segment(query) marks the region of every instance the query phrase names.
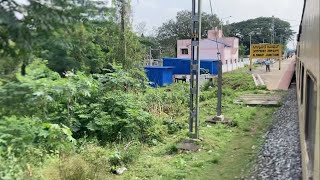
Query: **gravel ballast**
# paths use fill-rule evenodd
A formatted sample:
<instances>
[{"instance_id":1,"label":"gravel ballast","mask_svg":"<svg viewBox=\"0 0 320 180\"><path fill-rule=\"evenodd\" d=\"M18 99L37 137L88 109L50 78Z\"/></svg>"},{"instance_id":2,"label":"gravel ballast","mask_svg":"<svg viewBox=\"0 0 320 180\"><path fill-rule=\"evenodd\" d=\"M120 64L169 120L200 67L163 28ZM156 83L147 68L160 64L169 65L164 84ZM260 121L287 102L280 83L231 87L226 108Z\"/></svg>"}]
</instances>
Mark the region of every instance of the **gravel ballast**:
<instances>
[{"instance_id":1,"label":"gravel ballast","mask_svg":"<svg viewBox=\"0 0 320 180\"><path fill-rule=\"evenodd\" d=\"M300 142L299 135L298 112L296 90L293 86L289 91L287 96L284 100L283 106L278 109L274 114L274 122L272 126L265 136L265 141L260 151L257 159L257 163L254 169L254 179L253 177L250 179L267 180L297 180L301 179L302 174L301 169L301 159Z\"/></svg>"}]
</instances>

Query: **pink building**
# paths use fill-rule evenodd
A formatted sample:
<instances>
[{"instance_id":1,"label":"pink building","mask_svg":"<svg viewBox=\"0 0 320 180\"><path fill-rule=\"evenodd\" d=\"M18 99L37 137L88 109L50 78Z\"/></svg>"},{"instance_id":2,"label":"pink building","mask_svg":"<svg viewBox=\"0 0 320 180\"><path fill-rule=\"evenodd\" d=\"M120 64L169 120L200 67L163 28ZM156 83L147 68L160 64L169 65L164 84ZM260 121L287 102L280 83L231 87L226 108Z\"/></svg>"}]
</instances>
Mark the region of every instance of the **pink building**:
<instances>
[{"instance_id":1,"label":"pink building","mask_svg":"<svg viewBox=\"0 0 320 180\"><path fill-rule=\"evenodd\" d=\"M218 51L218 49L221 54L221 59L223 64L229 64L234 63L239 61L239 39L235 37L223 37L223 35L222 30L218 30L217 28L212 29L214 30L209 30L208 33L208 38L206 39L202 39L200 42L200 58L203 59L218 59L217 55ZM183 40L178 40L177 43L177 58L191 58L191 39L187 39ZM218 43L218 47L217 49L217 45Z\"/></svg>"}]
</instances>

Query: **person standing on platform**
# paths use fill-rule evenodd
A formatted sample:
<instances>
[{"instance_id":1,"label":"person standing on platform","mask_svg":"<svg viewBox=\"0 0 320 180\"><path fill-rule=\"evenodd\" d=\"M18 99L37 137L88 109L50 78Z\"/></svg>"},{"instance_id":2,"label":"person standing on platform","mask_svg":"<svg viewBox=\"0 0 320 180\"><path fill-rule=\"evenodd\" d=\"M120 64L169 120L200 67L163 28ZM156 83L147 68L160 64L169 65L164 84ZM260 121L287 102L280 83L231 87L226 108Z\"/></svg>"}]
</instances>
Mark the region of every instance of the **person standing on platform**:
<instances>
[{"instance_id":1,"label":"person standing on platform","mask_svg":"<svg viewBox=\"0 0 320 180\"><path fill-rule=\"evenodd\" d=\"M270 59L267 59L265 62L266 68L266 72L268 72L269 71L270 73L270 66L271 62Z\"/></svg>"}]
</instances>

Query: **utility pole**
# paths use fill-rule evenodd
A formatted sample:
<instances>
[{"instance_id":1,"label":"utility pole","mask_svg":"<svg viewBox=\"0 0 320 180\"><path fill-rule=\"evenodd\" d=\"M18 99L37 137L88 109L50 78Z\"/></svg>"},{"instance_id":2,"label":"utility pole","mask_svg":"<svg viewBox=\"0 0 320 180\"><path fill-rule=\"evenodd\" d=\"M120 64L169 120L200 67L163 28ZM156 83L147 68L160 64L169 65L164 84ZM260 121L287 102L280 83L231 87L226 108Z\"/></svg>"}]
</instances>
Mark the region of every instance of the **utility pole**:
<instances>
[{"instance_id":1,"label":"utility pole","mask_svg":"<svg viewBox=\"0 0 320 180\"><path fill-rule=\"evenodd\" d=\"M149 66L153 66L153 62L152 53L152 48L150 45L149 50L149 60L148 64Z\"/></svg>"},{"instance_id":2,"label":"utility pole","mask_svg":"<svg viewBox=\"0 0 320 180\"><path fill-rule=\"evenodd\" d=\"M190 76L190 109L189 128L189 132L191 137L197 139L199 138L199 94L200 90L199 86L200 70L200 51L201 29L201 0L192 0L192 30L191 53Z\"/></svg>"},{"instance_id":3,"label":"utility pole","mask_svg":"<svg viewBox=\"0 0 320 180\"><path fill-rule=\"evenodd\" d=\"M274 44L274 37L275 33L274 35L275 27L275 20L273 15L272 18L272 31L271 40L271 44Z\"/></svg>"},{"instance_id":4,"label":"utility pole","mask_svg":"<svg viewBox=\"0 0 320 180\"><path fill-rule=\"evenodd\" d=\"M229 17L221 18L220 23L222 33L223 31L223 20L229 18L233 17L231 16L227 16Z\"/></svg>"},{"instance_id":5,"label":"utility pole","mask_svg":"<svg viewBox=\"0 0 320 180\"><path fill-rule=\"evenodd\" d=\"M249 33L250 39L250 47L251 49L252 41L252 32Z\"/></svg>"},{"instance_id":6,"label":"utility pole","mask_svg":"<svg viewBox=\"0 0 320 180\"><path fill-rule=\"evenodd\" d=\"M221 56L220 52L217 53L218 57L218 69L219 67L218 72L218 93L217 91L218 95L217 108L217 115L218 117L222 115L222 63ZM231 61L232 63L232 60Z\"/></svg>"},{"instance_id":7,"label":"utility pole","mask_svg":"<svg viewBox=\"0 0 320 180\"><path fill-rule=\"evenodd\" d=\"M252 47L252 33L254 32L250 32L249 34L250 38L250 48L249 46L250 54L250 72L252 69L252 60L251 53L252 55L251 51L252 53L251 49L252 51L251 45Z\"/></svg>"}]
</instances>

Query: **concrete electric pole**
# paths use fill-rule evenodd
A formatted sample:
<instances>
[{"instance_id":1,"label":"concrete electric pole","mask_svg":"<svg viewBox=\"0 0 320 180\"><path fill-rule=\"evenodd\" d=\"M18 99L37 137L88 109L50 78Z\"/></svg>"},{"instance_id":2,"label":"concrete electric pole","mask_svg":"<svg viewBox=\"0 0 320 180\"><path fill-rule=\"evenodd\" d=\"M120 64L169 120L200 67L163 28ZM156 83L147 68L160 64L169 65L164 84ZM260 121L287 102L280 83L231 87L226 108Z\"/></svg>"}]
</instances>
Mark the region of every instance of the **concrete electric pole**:
<instances>
[{"instance_id":1,"label":"concrete electric pole","mask_svg":"<svg viewBox=\"0 0 320 180\"><path fill-rule=\"evenodd\" d=\"M271 40L271 44L274 44L274 39L275 33L274 35L275 31L275 20L273 15L272 18L272 31Z\"/></svg>"},{"instance_id":2,"label":"concrete electric pole","mask_svg":"<svg viewBox=\"0 0 320 180\"><path fill-rule=\"evenodd\" d=\"M201 29L201 0L192 0L192 32L191 53L190 76L190 110L189 127L189 131L191 138L199 139L199 97L200 87L199 83L200 73L200 51Z\"/></svg>"},{"instance_id":3,"label":"concrete electric pole","mask_svg":"<svg viewBox=\"0 0 320 180\"><path fill-rule=\"evenodd\" d=\"M250 47L251 49L252 41L252 32L249 33L250 39Z\"/></svg>"}]
</instances>

